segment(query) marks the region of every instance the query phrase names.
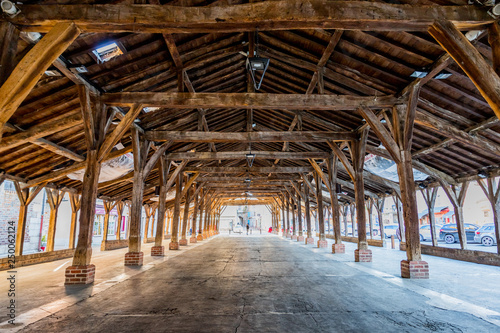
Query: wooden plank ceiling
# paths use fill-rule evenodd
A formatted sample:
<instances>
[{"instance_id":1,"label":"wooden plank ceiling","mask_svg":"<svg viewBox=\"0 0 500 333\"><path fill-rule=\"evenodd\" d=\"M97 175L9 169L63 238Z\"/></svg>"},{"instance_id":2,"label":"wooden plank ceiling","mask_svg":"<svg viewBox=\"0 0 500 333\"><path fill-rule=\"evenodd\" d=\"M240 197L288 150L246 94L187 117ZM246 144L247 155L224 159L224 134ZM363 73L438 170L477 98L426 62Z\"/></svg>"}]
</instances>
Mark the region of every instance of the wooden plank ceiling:
<instances>
[{"instance_id":1,"label":"wooden plank ceiling","mask_svg":"<svg viewBox=\"0 0 500 333\"><path fill-rule=\"evenodd\" d=\"M409 76L415 71L441 63L452 76L443 80L431 79L423 85L419 97L412 149L416 169L432 171L431 182L437 174L454 181L475 175L484 168L494 174L499 166L500 125L492 110L470 80L428 33L419 29L404 31L384 31L304 29L272 30L260 29L256 33L247 31L200 33L183 33L83 32L50 68L59 72L59 76L43 76L9 121L0 144L0 167L9 177L31 184L46 180L54 186L81 191L81 182L66 178L65 171L81 168L86 150L76 83L84 83L103 93L155 92L240 93L252 92L245 67L246 54L254 45L261 56L270 58L270 65L258 94L307 94L346 95L354 97L398 95L416 79ZM276 108L248 109L234 108L170 108L162 106L149 112L142 111L135 124L144 130L233 132L306 131L337 132L355 131L366 124L356 109L339 107L334 110ZM207 157L200 160L190 160L186 168L231 167L246 167L245 153L249 148L248 142L175 142L168 152L241 152L241 157L232 159L222 155L220 160ZM252 142L251 151L327 152L328 156L332 152L326 142ZM101 184L98 196L105 198L130 199L132 175L127 175L117 180ZM135 1L135 3L192 7L246 4L248 0L185 0L157 1ZM276 159L268 156L254 161L254 167L312 167L306 159ZM125 53L104 63L97 63L93 50L109 42L117 42ZM388 3L446 6L467 5L467 0L388 1ZM393 189L373 176L365 181L366 192L383 195ZM494 60L487 38L484 33L474 44L489 64ZM202 174L198 180L208 177L268 177L268 173L257 173L250 169L246 172L227 174ZM374 133L370 131L367 152L388 157ZM159 175L155 169L146 179L145 199L151 198ZM18 59L34 46L24 33L17 50ZM285 181L298 178L298 174L273 173L269 177ZM114 108L115 124L128 111L128 107ZM57 0L23 1L38 6L58 4ZM67 66L86 66L87 73L74 74ZM341 182L350 182L349 175L341 168L338 175ZM120 142L130 151L130 133L126 133ZM343 200L354 196L352 188L345 186ZM382 116L390 116L391 109L382 107L376 110ZM124 5L133 1L114 1L94 3ZM58 1L61 6L82 1ZM255 33L256 45L251 41ZM179 77L184 83L179 86Z\"/></svg>"}]
</instances>

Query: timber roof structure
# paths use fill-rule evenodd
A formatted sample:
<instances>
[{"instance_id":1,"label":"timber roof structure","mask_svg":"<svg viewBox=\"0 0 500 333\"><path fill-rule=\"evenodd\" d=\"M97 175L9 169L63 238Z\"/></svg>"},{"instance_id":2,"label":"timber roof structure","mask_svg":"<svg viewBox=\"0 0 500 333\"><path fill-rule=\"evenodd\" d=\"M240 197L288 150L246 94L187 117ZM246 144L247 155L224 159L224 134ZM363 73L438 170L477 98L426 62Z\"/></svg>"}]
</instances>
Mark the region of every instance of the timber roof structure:
<instances>
[{"instance_id":1,"label":"timber roof structure","mask_svg":"<svg viewBox=\"0 0 500 333\"><path fill-rule=\"evenodd\" d=\"M20 39L8 45L0 43L4 50L15 50L14 64L21 62L61 24L71 24L80 30L56 56L34 81L16 106L0 104L0 125L3 129L0 145L0 168L4 177L32 186L42 184L80 193L83 182L67 178L68 174L85 168L88 145L82 113L82 86L92 96L98 96L109 118L108 133L114 132L138 104L141 108L132 126L152 143L151 156L167 141L167 158L187 172L198 173L197 181L236 198L248 190L263 198L270 197L317 168L325 168L334 144L351 161L351 151L346 143L368 129L366 153L392 159L391 154L367 120L366 110L381 120L386 131L391 132L396 105L413 104L416 109L411 146L413 168L428 174L428 183L441 179L450 184L477 177L479 170L496 176L500 160L500 123L492 100L484 99L486 95L437 40L439 34L430 30L437 20L450 22L466 36L485 63L496 66L487 33L495 20L481 4L469 5L467 0L339 1L261 1L229 0L113 1L28 0L19 5L20 13L14 17L3 16L1 23L10 22L20 33ZM132 196L133 171L114 180L100 183L98 196L104 199L127 200ZM271 61L261 88L255 92L245 66L248 55L254 50ZM398 190L399 185L365 170L365 195L382 196ZM354 189L348 170L339 163L338 180L343 189L340 201L353 201ZM124 148L112 150L105 160L133 151L131 135L128 127L119 140ZM155 167L145 180L144 201L152 199L160 175ZM103 60L95 50L115 42L117 54ZM251 152L257 156L249 168L245 154ZM411 77L415 71L429 72L424 78ZM452 75L442 80L435 76L444 72Z\"/></svg>"}]
</instances>

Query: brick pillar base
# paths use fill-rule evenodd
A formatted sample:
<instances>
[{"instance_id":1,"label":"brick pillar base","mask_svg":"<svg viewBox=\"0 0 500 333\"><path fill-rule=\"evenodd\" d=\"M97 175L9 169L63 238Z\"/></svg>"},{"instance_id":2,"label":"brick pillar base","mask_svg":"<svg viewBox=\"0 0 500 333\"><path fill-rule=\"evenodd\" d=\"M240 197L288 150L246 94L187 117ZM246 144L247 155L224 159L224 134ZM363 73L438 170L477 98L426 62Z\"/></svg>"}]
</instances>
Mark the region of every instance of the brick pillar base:
<instances>
[{"instance_id":1,"label":"brick pillar base","mask_svg":"<svg viewBox=\"0 0 500 333\"><path fill-rule=\"evenodd\" d=\"M332 247L332 253L338 253L336 254L345 253L345 245L343 244L333 244Z\"/></svg>"},{"instance_id":2,"label":"brick pillar base","mask_svg":"<svg viewBox=\"0 0 500 333\"><path fill-rule=\"evenodd\" d=\"M125 266L142 266L143 264L143 252L129 252L125 254Z\"/></svg>"},{"instance_id":3,"label":"brick pillar base","mask_svg":"<svg viewBox=\"0 0 500 333\"><path fill-rule=\"evenodd\" d=\"M298 236L296 235L292 235L291 238L292 240L296 241Z\"/></svg>"},{"instance_id":4,"label":"brick pillar base","mask_svg":"<svg viewBox=\"0 0 500 333\"><path fill-rule=\"evenodd\" d=\"M326 248L328 247L328 243L327 240L318 240L317 243L318 248Z\"/></svg>"},{"instance_id":5,"label":"brick pillar base","mask_svg":"<svg viewBox=\"0 0 500 333\"><path fill-rule=\"evenodd\" d=\"M307 238L305 239L305 243L306 245L310 244L314 244L314 238L310 237L311 238Z\"/></svg>"},{"instance_id":6,"label":"brick pillar base","mask_svg":"<svg viewBox=\"0 0 500 333\"><path fill-rule=\"evenodd\" d=\"M151 249L151 256L164 256L164 246L153 246Z\"/></svg>"},{"instance_id":7,"label":"brick pillar base","mask_svg":"<svg viewBox=\"0 0 500 333\"><path fill-rule=\"evenodd\" d=\"M203 241L203 236L200 234L199 233L196 237L197 241Z\"/></svg>"},{"instance_id":8,"label":"brick pillar base","mask_svg":"<svg viewBox=\"0 0 500 333\"><path fill-rule=\"evenodd\" d=\"M401 263L401 278L422 279L429 279L429 267L427 262L423 261L414 261L402 260Z\"/></svg>"},{"instance_id":9,"label":"brick pillar base","mask_svg":"<svg viewBox=\"0 0 500 333\"><path fill-rule=\"evenodd\" d=\"M89 284L91 284L94 282L95 272L95 265L89 264L90 265L74 266L70 266L66 268L65 275L65 285Z\"/></svg>"},{"instance_id":10,"label":"brick pillar base","mask_svg":"<svg viewBox=\"0 0 500 333\"><path fill-rule=\"evenodd\" d=\"M169 250L179 250L179 243L177 242L170 242L169 245Z\"/></svg>"},{"instance_id":11,"label":"brick pillar base","mask_svg":"<svg viewBox=\"0 0 500 333\"><path fill-rule=\"evenodd\" d=\"M190 237L189 243L196 243L197 241L197 240L196 236L191 236L193 237Z\"/></svg>"},{"instance_id":12,"label":"brick pillar base","mask_svg":"<svg viewBox=\"0 0 500 333\"><path fill-rule=\"evenodd\" d=\"M185 238L179 240L179 245L182 246L187 246L188 244L188 240Z\"/></svg>"},{"instance_id":13,"label":"brick pillar base","mask_svg":"<svg viewBox=\"0 0 500 333\"><path fill-rule=\"evenodd\" d=\"M297 241L300 242L304 242L305 238L302 234L301 236L298 236Z\"/></svg>"},{"instance_id":14,"label":"brick pillar base","mask_svg":"<svg viewBox=\"0 0 500 333\"><path fill-rule=\"evenodd\" d=\"M357 249L355 251L355 262L372 262L372 251L368 249L361 250Z\"/></svg>"},{"instance_id":15,"label":"brick pillar base","mask_svg":"<svg viewBox=\"0 0 500 333\"><path fill-rule=\"evenodd\" d=\"M202 237L203 235L203 239L207 239L208 237L206 233L203 233Z\"/></svg>"}]
</instances>

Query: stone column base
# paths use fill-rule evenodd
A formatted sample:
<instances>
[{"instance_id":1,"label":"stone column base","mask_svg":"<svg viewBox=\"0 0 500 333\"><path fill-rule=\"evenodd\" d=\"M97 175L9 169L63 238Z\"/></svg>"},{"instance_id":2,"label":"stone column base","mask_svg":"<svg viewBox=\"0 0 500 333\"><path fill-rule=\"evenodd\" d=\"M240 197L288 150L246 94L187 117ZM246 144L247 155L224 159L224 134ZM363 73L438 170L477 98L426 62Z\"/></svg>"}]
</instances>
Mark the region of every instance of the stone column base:
<instances>
[{"instance_id":1,"label":"stone column base","mask_svg":"<svg viewBox=\"0 0 500 333\"><path fill-rule=\"evenodd\" d=\"M193 236L191 237L190 238L189 243L196 243L197 241L197 237Z\"/></svg>"},{"instance_id":2,"label":"stone column base","mask_svg":"<svg viewBox=\"0 0 500 333\"><path fill-rule=\"evenodd\" d=\"M332 247L332 253L338 253L336 254L345 253L345 245L343 244L333 244Z\"/></svg>"},{"instance_id":3,"label":"stone column base","mask_svg":"<svg viewBox=\"0 0 500 333\"><path fill-rule=\"evenodd\" d=\"M179 250L179 243L177 242L170 242L169 245L169 250Z\"/></svg>"},{"instance_id":4,"label":"stone column base","mask_svg":"<svg viewBox=\"0 0 500 333\"><path fill-rule=\"evenodd\" d=\"M362 250L356 249L355 252L355 262L372 262L372 251L368 249Z\"/></svg>"},{"instance_id":5,"label":"stone column base","mask_svg":"<svg viewBox=\"0 0 500 333\"><path fill-rule=\"evenodd\" d=\"M151 249L151 256L164 256L164 246L153 246Z\"/></svg>"},{"instance_id":6,"label":"stone column base","mask_svg":"<svg viewBox=\"0 0 500 333\"><path fill-rule=\"evenodd\" d=\"M129 252L125 254L125 266L142 266L143 264L143 252Z\"/></svg>"},{"instance_id":7,"label":"stone column base","mask_svg":"<svg viewBox=\"0 0 500 333\"><path fill-rule=\"evenodd\" d=\"M203 235L203 239L207 239L208 237L206 233L203 233L202 237Z\"/></svg>"},{"instance_id":8,"label":"stone column base","mask_svg":"<svg viewBox=\"0 0 500 333\"><path fill-rule=\"evenodd\" d=\"M179 245L182 246L187 246L188 244L188 242L186 238L183 238L179 240Z\"/></svg>"},{"instance_id":9,"label":"stone column base","mask_svg":"<svg viewBox=\"0 0 500 333\"><path fill-rule=\"evenodd\" d=\"M311 238L307 238L305 239L305 243L306 245L310 244L314 244L314 238L310 237Z\"/></svg>"},{"instance_id":10,"label":"stone column base","mask_svg":"<svg viewBox=\"0 0 500 333\"><path fill-rule=\"evenodd\" d=\"M427 262L423 261L414 261L402 260L401 263L401 278L420 279L429 279L429 266Z\"/></svg>"},{"instance_id":11,"label":"stone column base","mask_svg":"<svg viewBox=\"0 0 500 333\"><path fill-rule=\"evenodd\" d=\"M70 266L66 268L65 273L65 285L72 285L91 284L94 282L95 272L95 265L91 264L88 265Z\"/></svg>"},{"instance_id":12,"label":"stone column base","mask_svg":"<svg viewBox=\"0 0 500 333\"><path fill-rule=\"evenodd\" d=\"M326 248L328 247L328 243L327 240L318 240L317 243L318 248Z\"/></svg>"},{"instance_id":13,"label":"stone column base","mask_svg":"<svg viewBox=\"0 0 500 333\"><path fill-rule=\"evenodd\" d=\"M297 241L299 242L303 242L305 239L306 238L302 235L300 236L298 236Z\"/></svg>"},{"instance_id":14,"label":"stone column base","mask_svg":"<svg viewBox=\"0 0 500 333\"><path fill-rule=\"evenodd\" d=\"M296 241L298 236L297 235L293 235L292 234L291 239Z\"/></svg>"},{"instance_id":15,"label":"stone column base","mask_svg":"<svg viewBox=\"0 0 500 333\"><path fill-rule=\"evenodd\" d=\"M203 241L203 236L200 234L199 233L196 237L197 241Z\"/></svg>"}]
</instances>

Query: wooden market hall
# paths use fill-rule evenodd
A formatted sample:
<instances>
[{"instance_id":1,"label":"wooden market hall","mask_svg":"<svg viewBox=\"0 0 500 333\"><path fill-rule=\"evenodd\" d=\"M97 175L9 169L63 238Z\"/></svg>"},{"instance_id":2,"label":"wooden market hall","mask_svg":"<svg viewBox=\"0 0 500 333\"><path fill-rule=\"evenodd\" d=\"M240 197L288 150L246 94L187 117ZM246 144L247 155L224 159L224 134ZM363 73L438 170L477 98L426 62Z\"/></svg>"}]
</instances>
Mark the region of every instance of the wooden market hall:
<instances>
[{"instance_id":1,"label":"wooden market hall","mask_svg":"<svg viewBox=\"0 0 500 333\"><path fill-rule=\"evenodd\" d=\"M106 0L102 1L26 0L21 3L2 0L0 22L0 182L13 181L21 206L16 227L15 254L19 266L29 264L23 251L28 207L36 195L46 190L51 210L47 240L47 259L53 251L58 208L63 196L69 193L72 211L69 241L73 262L58 276L67 288L93 284L102 267L93 263L92 234L97 199L103 200L108 220L114 206L120 215L127 204L130 208L129 234L124 239L104 240L104 249L129 248L120 258L121 266L142 267L147 257L159 257L194 246L206 246L224 239L220 232L220 215L227 205L265 205L271 213L273 233L302 245L327 249L330 257L349 255L357 265L374 262L381 253L372 251L372 220L364 207L375 210L382 230L383 200L392 195L403 205L400 226L404 259L397 262L401 278L432 280L433 266L421 257L426 254L500 266L500 188L496 180L500 173L500 3L482 0L400 0L340 1L318 0ZM497 251L485 257L468 252L463 212L464 198L470 183L479 183L493 209ZM429 212L433 212L438 188L444 189L454 209L460 248L438 250L420 244L417 192L422 191ZM368 154L394 162L398 180L390 180L363 168ZM133 155L133 170L109 180L100 181L101 169L125 154ZM141 236L143 207L149 216L157 209L153 247L143 250L149 228ZM348 205L354 207L358 231L356 240L342 233ZM331 214L333 233L328 238L324 220ZM427 175L423 181L414 179L414 170ZM67 176L80 172L80 180ZM433 233L433 245L437 246L437 235ZM315 217L320 230L313 230Z\"/></svg>"}]
</instances>

